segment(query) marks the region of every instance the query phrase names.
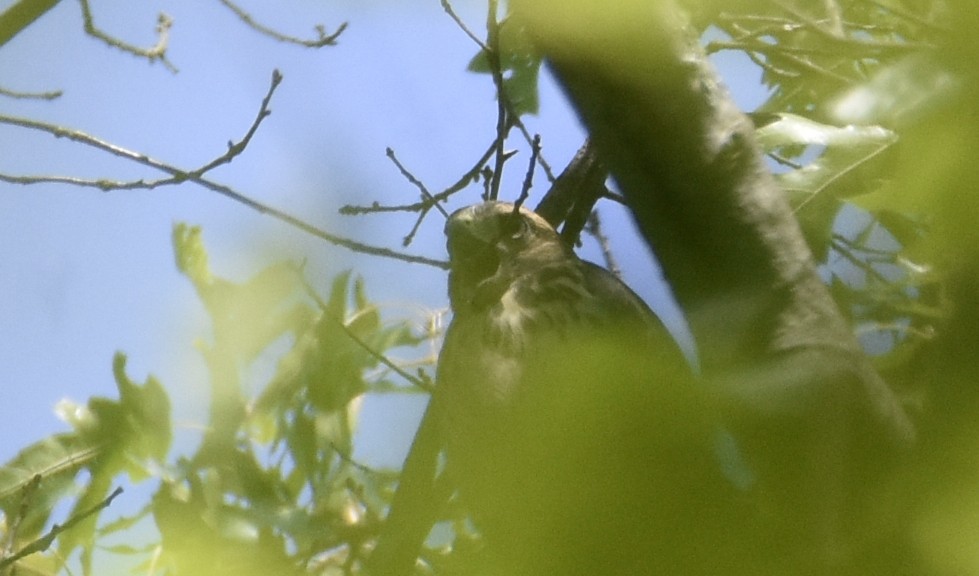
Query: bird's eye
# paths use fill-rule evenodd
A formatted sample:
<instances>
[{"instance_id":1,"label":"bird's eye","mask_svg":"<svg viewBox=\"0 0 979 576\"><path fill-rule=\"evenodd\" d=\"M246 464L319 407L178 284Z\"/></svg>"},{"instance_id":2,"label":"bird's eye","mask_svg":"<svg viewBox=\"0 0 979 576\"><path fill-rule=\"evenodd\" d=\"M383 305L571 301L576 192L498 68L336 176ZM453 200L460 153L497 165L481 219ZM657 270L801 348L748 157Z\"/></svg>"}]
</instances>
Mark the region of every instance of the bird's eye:
<instances>
[{"instance_id":1,"label":"bird's eye","mask_svg":"<svg viewBox=\"0 0 979 576\"><path fill-rule=\"evenodd\" d=\"M527 231L527 221L519 214L508 214L504 217L502 229L502 235L507 238L514 240L519 239Z\"/></svg>"}]
</instances>

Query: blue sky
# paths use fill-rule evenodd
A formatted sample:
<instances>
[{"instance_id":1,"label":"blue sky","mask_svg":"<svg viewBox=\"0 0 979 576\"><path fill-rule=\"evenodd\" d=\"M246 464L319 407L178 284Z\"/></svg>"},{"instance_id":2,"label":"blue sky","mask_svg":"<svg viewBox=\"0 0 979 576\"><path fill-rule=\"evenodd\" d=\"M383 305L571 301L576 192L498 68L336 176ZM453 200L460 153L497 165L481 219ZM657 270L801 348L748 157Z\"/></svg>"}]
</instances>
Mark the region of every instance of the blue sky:
<instances>
[{"instance_id":1,"label":"blue sky","mask_svg":"<svg viewBox=\"0 0 979 576\"><path fill-rule=\"evenodd\" d=\"M464 72L476 48L444 13L438 2L291 1L241 4L267 25L296 36L311 36L314 23L333 31L342 21L350 22L338 45L314 51L276 42L246 28L216 0L94 1L95 22L108 32L136 45L152 45L157 14L162 10L174 18L168 57L181 70L175 75L84 35L78 3L64 1L0 50L0 87L21 91L65 90L62 98L51 102L0 99L0 113L63 124L183 168L194 168L223 153L228 140L239 140L251 123L276 67L285 78L272 103L272 112L245 153L210 176L259 201L301 217L334 233L396 249L413 221L400 216L340 217L336 210L344 204L403 203L416 200L416 193L385 156L385 147L394 148L402 162L435 191L451 183L477 159L494 135L495 107L490 78ZM102 192L63 185L20 186L0 183L0 462L28 443L65 428L52 409L63 397L84 403L90 395L116 396L109 365L116 349L128 353L130 374L137 382L154 373L170 390L178 433L189 435L203 422L206 374L193 340L208 337L207 318L188 281L175 271L169 236L174 222L200 224L217 274L242 280L276 258L306 259L312 281L326 291L331 276L351 267L365 277L369 294L391 318L424 318L424 312L447 307L443 271L360 255L334 247L200 187L189 185L145 191ZM154 171L51 136L0 125L0 172L19 175L52 174L127 179L159 177ZM605 223L628 282L673 325L679 325L659 277L619 209L605 206ZM370 403L364 415L364 457L379 463L395 464L408 441L417 412L403 409L396 401ZM582 142L583 133L551 80L543 79L541 115L528 120L530 131L542 134L545 157L559 170ZM727 81L743 106L753 108L763 97L756 69L721 55ZM428 219L409 251L444 259L441 218ZM485 18L481 2L459 2L455 8L478 34ZM509 195L514 197L526 162L526 150L518 158ZM453 206L476 200L475 189ZM598 258L594 247L586 247L585 257Z\"/></svg>"}]
</instances>

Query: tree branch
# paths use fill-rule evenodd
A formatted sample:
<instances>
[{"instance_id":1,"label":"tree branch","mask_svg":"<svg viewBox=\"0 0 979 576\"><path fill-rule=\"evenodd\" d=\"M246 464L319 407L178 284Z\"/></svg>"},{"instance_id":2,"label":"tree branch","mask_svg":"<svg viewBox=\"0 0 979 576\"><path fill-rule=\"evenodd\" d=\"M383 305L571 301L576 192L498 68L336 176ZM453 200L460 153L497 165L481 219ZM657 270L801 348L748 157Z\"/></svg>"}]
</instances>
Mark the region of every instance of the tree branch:
<instances>
[{"instance_id":1,"label":"tree branch","mask_svg":"<svg viewBox=\"0 0 979 576\"><path fill-rule=\"evenodd\" d=\"M375 202L370 206L346 205L340 208L340 213L346 215L359 215L383 212L418 212L430 208L433 203L443 202L456 193L462 190L479 176L485 165L494 152L496 144L494 140L483 154L466 173L454 183L442 191L431 196L431 198L414 204L385 206Z\"/></svg>"},{"instance_id":2,"label":"tree branch","mask_svg":"<svg viewBox=\"0 0 979 576\"><path fill-rule=\"evenodd\" d=\"M49 532L42 537L32 542L14 554L6 558L0 559L0 571L27 556L36 553L46 551L53 543L57 536L111 505L112 501L124 491L119 486L110 495L97 505L72 517L63 525L54 524Z\"/></svg>"},{"instance_id":3,"label":"tree branch","mask_svg":"<svg viewBox=\"0 0 979 576\"><path fill-rule=\"evenodd\" d=\"M169 31L173 23L172 18L163 12L159 14L156 29L158 37L157 42L153 47L143 48L125 42L106 33L95 26L89 0L80 0L83 17L83 24L85 32L91 36L100 40L110 46L139 57L147 58L151 63L159 60L170 72L177 73L177 69L166 57L169 39Z\"/></svg>"},{"instance_id":4,"label":"tree branch","mask_svg":"<svg viewBox=\"0 0 979 576\"><path fill-rule=\"evenodd\" d=\"M16 99L54 100L61 97L64 93L60 90L58 90L39 92L25 92L12 90L0 87L0 95Z\"/></svg>"},{"instance_id":5,"label":"tree branch","mask_svg":"<svg viewBox=\"0 0 979 576\"><path fill-rule=\"evenodd\" d=\"M318 35L316 39L308 40L280 33L258 22L247 12L229 0L218 0L241 19L246 25L260 33L279 41L298 45L309 48L317 48L335 45L337 40L347 27L349 23L343 22L332 34L327 34L322 24L317 24L314 28Z\"/></svg>"},{"instance_id":6,"label":"tree branch","mask_svg":"<svg viewBox=\"0 0 979 576\"><path fill-rule=\"evenodd\" d=\"M736 107L676 6L669 2L621 2L614 11L597 0L514 0L513 9L533 34L627 199L648 244L655 251L696 340L701 369L722 425L736 435L775 510L769 530L742 536L766 539L763 533L785 534L786 548L771 555L791 558L789 566L819 566L823 571L855 559L854 525L859 519L855 506L912 440L914 432L899 402L872 367L820 279L797 222L755 143L752 124ZM758 566L755 573L772 571Z\"/></svg>"},{"instance_id":7,"label":"tree branch","mask_svg":"<svg viewBox=\"0 0 979 576\"><path fill-rule=\"evenodd\" d=\"M92 180L61 176L15 176L0 174L0 180L20 184L32 184L44 182L55 182L98 188L104 191L127 189L150 189L161 186L192 182L227 197L256 211L274 218L325 241L358 252L447 269L447 262L422 256L407 254L354 241L328 232L292 215L257 201L236 191L230 187L203 177L207 172L229 162L242 153L261 123L270 113L268 106L272 96L282 78L278 71L274 71L268 92L254 121L240 142L236 143L230 142L227 151L221 156L194 170L184 170L139 152L132 151L80 131L29 119L0 115L0 124L7 124L44 132L92 147L168 174L169 178L147 181L118 182L104 179Z\"/></svg>"}]
</instances>

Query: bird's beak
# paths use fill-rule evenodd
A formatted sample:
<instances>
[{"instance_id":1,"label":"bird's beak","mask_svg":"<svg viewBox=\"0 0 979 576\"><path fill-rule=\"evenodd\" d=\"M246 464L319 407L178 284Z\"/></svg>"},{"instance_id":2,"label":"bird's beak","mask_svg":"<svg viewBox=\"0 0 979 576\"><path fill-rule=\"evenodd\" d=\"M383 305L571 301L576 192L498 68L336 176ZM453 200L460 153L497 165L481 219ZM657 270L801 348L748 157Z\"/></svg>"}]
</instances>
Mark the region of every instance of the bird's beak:
<instances>
[{"instance_id":1,"label":"bird's beak","mask_svg":"<svg viewBox=\"0 0 979 576\"><path fill-rule=\"evenodd\" d=\"M485 220L480 221L475 218L475 207L470 206L451 215L446 224L445 229L447 240L447 248L451 259L460 258L468 259L492 249L494 236L491 231L484 230L479 226L487 224Z\"/></svg>"},{"instance_id":2,"label":"bird's beak","mask_svg":"<svg viewBox=\"0 0 979 576\"><path fill-rule=\"evenodd\" d=\"M446 224L445 231L447 238L447 249L449 254L451 267L456 270L466 269L479 278L487 277L496 272L500 262L496 244L497 231L485 229L493 222L486 219L476 218L474 207L469 207L452 214Z\"/></svg>"}]
</instances>

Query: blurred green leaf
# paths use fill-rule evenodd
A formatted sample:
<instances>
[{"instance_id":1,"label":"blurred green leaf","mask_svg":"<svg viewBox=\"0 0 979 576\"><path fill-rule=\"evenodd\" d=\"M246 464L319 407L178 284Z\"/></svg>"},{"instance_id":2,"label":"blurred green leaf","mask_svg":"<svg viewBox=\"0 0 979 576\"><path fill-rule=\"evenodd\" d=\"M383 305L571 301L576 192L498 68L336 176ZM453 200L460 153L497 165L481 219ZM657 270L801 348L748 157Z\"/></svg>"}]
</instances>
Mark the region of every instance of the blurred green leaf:
<instances>
[{"instance_id":1,"label":"blurred green leaf","mask_svg":"<svg viewBox=\"0 0 979 576\"><path fill-rule=\"evenodd\" d=\"M0 46L6 44L10 39L29 26L36 20L56 5L61 0L20 0L6 7L0 15Z\"/></svg>"},{"instance_id":2,"label":"blurred green leaf","mask_svg":"<svg viewBox=\"0 0 979 576\"><path fill-rule=\"evenodd\" d=\"M850 126L838 127L819 123L797 115L784 113L778 115L780 120L765 125L756 131L760 143L766 151L778 151L786 147L804 148L815 146L822 147L822 152L799 168L778 175L779 182L789 194L791 202L797 210L801 210L818 195L827 194L841 199L871 191L873 187L859 184L865 184L885 175L886 164L882 163L882 155L896 143L897 137L895 133L879 126Z\"/></svg>"},{"instance_id":3,"label":"blurred green leaf","mask_svg":"<svg viewBox=\"0 0 979 576\"><path fill-rule=\"evenodd\" d=\"M919 219L906 214L885 208L872 211L874 216L895 238L903 247L911 247L926 234L926 225Z\"/></svg>"},{"instance_id":4,"label":"blurred green leaf","mask_svg":"<svg viewBox=\"0 0 979 576\"><path fill-rule=\"evenodd\" d=\"M537 114L539 110L539 95L538 82L542 58L535 48L524 30L508 18L499 23L499 59L500 71L503 76L503 88L514 113L518 116L526 114ZM479 51L471 60L467 68L470 72L493 74L489 56L484 49Z\"/></svg>"},{"instance_id":5,"label":"blurred green leaf","mask_svg":"<svg viewBox=\"0 0 979 576\"><path fill-rule=\"evenodd\" d=\"M763 150L798 163L798 167L775 175L778 182L787 193L810 247L819 259L825 259L833 232L834 221L844 199L869 193L878 188L878 180L887 175L886 153L897 140L896 133L878 126L830 126L793 114L765 114L770 120L755 131Z\"/></svg>"},{"instance_id":6,"label":"blurred green leaf","mask_svg":"<svg viewBox=\"0 0 979 576\"><path fill-rule=\"evenodd\" d=\"M71 494L74 479L79 470L89 465L102 454L104 447L97 439L71 434L60 434L49 437L23 449L0 469L0 504L8 523L18 522L18 532L22 538L31 538L38 535L48 520L54 505L63 498Z\"/></svg>"},{"instance_id":7,"label":"blurred green leaf","mask_svg":"<svg viewBox=\"0 0 979 576\"><path fill-rule=\"evenodd\" d=\"M176 223L172 231L172 241L178 270L189 278L196 286L207 285L212 282L212 277L208 262L207 252L204 248L201 236L202 232L200 226L192 226L182 223Z\"/></svg>"}]
</instances>

